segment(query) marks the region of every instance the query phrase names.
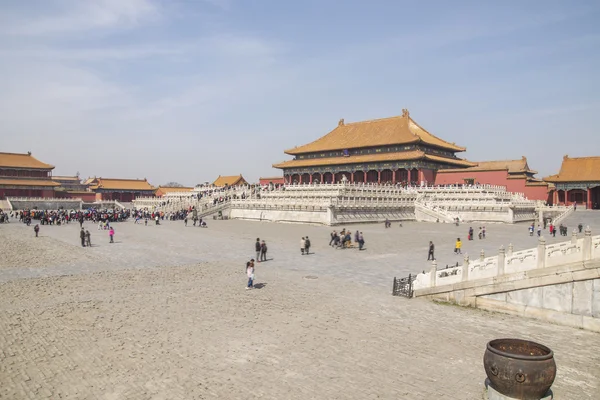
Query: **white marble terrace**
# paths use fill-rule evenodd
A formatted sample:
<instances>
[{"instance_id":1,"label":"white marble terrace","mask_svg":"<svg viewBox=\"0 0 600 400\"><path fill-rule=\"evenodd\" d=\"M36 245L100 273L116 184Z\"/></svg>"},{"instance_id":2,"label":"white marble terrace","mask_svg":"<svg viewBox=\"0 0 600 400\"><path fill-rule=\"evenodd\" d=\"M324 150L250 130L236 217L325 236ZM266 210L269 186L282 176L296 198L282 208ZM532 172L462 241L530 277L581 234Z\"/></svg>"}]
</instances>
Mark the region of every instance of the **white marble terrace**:
<instances>
[{"instance_id":1,"label":"white marble terrace","mask_svg":"<svg viewBox=\"0 0 600 400\"><path fill-rule=\"evenodd\" d=\"M260 219L302 222L316 221L333 225L347 219L353 210L370 216L363 222L374 222L392 219L453 223L457 218L461 222L479 221L507 223L536 220L540 209L544 208L544 214L553 218L564 218L571 210L567 207L550 208L527 199L522 193L507 192L505 187L492 185L452 186L425 186L402 187L394 185L336 183L332 184L294 184L277 187L242 186L221 188L208 186L200 187L189 193L173 192L161 198L144 197L134 200L135 207L171 212L194 207L204 215L223 210L244 210L248 212L234 212L232 217L243 218L252 210L276 210L280 211L295 210L322 212L330 211L330 217L306 220L296 215L279 214L276 218L270 218L265 214L260 214ZM361 222L359 218L349 218L354 222ZM345 215L340 219L334 216Z\"/></svg>"}]
</instances>

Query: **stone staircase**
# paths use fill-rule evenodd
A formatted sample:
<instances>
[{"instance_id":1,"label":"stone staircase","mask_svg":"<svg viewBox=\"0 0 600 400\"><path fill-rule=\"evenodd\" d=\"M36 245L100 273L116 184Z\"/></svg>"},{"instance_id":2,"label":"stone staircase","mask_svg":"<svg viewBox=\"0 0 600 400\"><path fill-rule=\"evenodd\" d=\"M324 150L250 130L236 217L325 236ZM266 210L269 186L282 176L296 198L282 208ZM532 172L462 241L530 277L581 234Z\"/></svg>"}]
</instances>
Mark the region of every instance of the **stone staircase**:
<instances>
[{"instance_id":1,"label":"stone staircase","mask_svg":"<svg viewBox=\"0 0 600 400\"><path fill-rule=\"evenodd\" d=\"M4 210L5 211L12 210L12 206L9 201L5 199L6 200L0 200L0 209Z\"/></svg>"},{"instance_id":2,"label":"stone staircase","mask_svg":"<svg viewBox=\"0 0 600 400\"><path fill-rule=\"evenodd\" d=\"M431 205L422 201L418 200L415 203L415 215L418 220L422 221L435 222L439 221L440 222L453 223L456 221L457 215L453 214L442 208L438 206Z\"/></svg>"}]
</instances>

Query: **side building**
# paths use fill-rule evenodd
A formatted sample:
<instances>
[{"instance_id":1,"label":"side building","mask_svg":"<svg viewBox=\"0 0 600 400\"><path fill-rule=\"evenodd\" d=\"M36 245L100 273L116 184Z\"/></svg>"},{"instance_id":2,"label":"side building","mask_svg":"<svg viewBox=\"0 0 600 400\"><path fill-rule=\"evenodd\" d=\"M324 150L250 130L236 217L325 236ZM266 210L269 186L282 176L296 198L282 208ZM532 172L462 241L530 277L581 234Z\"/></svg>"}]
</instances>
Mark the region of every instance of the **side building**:
<instances>
[{"instance_id":1,"label":"side building","mask_svg":"<svg viewBox=\"0 0 600 400\"><path fill-rule=\"evenodd\" d=\"M146 197L153 197L156 189L145 179L141 180L133 179L93 178L95 179L89 189L96 194L95 195L97 201L108 200L113 200L125 202L131 202L137 197L143 196Z\"/></svg>"},{"instance_id":2,"label":"side building","mask_svg":"<svg viewBox=\"0 0 600 400\"><path fill-rule=\"evenodd\" d=\"M423 183L434 184L438 171L452 168L471 167L475 164L457 157L456 153L465 151L465 148L436 137L416 123L405 108L401 116L351 123L340 120L337 127L324 136L308 144L284 151L285 153L294 156L293 160L285 161L272 166L282 169L286 183L333 183L342 181L372 183L407 183L418 184Z\"/></svg>"},{"instance_id":3,"label":"side building","mask_svg":"<svg viewBox=\"0 0 600 400\"><path fill-rule=\"evenodd\" d=\"M212 185L219 187L232 186L236 186L247 185L248 183L243 177L241 174L240 175L232 176L223 176L219 175L218 178L214 181Z\"/></svg>"},{"instance_id":4,"label":"side building","mask_svg":"<svg viewBox=\"0 0 600 400\"><path fill-rule=\"evenodd\" d=\"M571 158L565 155L563 159L559 173L543 179L555 185L555 189L553 195L553 204L570 205L575 203L588 209L600 209L600 157L589 157Z\"/></svg>"},{"instance_id":5,"label":"side building","mask_svg":"<svg viewBox=\"0 0 600 400\"><path fill-rule=\"evenodd\" d=\"M505 186L508 191L522 193L530 200L540 200L551 202L548 183L536 178L537 171L530 169L526 158L524 155L521 159L513 160L475 162L476 166L465 168L440 170L437 175L435 183L439 185L460 184L485 184Z\"/></svg>"},{"instance_id":6,"label":"side building","mask_svg":"<svg viewBox=\"0 0 600 400\"><path fill-rule=\"evenodd\" d=\"M52 171L55 167L39 160L32 156L31 152L25 153L10 153L0 152L0 199L4 199L7 197L33 197L54 198L55 194L54 189L60 185L52 180Z\"/></svg>"}]
</instances>

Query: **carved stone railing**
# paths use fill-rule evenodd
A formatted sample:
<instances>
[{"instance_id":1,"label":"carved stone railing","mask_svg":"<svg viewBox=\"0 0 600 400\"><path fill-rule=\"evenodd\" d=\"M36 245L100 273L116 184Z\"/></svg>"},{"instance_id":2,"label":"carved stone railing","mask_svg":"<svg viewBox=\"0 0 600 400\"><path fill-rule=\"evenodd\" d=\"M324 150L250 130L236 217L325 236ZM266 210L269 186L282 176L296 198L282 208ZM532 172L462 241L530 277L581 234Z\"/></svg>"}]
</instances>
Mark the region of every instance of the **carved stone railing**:
<instances>
[{"instance_id":1,"label":"carved stone railing","mask_svg":"<svg viewBox=\"0 0 600 400\"><path fill-rule=\"evenodd\" d=\"M588 226L583 237L579 239L575 233L569 241L547 245L544 237L540 238L537 247L515 252L514 253L510 244L507 251L502 246L496 256L486 257L482 250L478 259L471 261L467 255L464 259L462 265L446 269L438 270L436 261L434 261L429 272L422 273L417 275L414 288L416 290L447 285L451 285L461 282L470 281L543 268L553 267L578 262L583 262L600 259L600 235L592 237Z\"/></svg>"}]
</instances>

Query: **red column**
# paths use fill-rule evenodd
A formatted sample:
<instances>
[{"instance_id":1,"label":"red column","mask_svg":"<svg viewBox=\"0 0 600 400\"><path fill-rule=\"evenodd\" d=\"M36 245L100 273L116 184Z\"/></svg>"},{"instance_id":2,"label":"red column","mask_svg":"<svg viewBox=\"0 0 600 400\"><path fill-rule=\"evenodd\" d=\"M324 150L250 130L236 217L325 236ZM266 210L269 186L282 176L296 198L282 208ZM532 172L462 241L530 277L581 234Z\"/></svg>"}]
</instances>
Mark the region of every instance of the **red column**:
<instances>
[{"instance_id":1,"label":"red column","mask_svg":"<svg viewBox=\"0 0 600 400\"><path fill-rule=\"evenodd\" d=\"M353 183L354 183L354 172L351 172L350 175L350 182Z\"/></svg>"},{"instance_id":2,"label":"red column","mask_svg":"<svg viewBox=\"0 0 600 400\"><path fill-rule=\"evenodd\" d=\"M396 182L396 176L397 170L392 170L392 184L395 184Z\"/></svg>"},{"instance_id":3,"label":"red column","mask_svg":"<svg viewBox=\"0 0 600 400\"><path fill-rule=\"evenodd\" d=\"M378 170L378 178L377 183L381 183L381 170Z\"/></svg>"},{"instance_id":4,"label":"red column","mask_svg":"<svg viewBox=\"0 0 600 400\"><path fill-rule=\"evenodd\" d=\"M553 205L557 205L558 203L558 190L555 189L553 193Z\"/></svg>"},{"instance_id":5,"label":"red column","mask_svg":"<svg viewBox=\"0 0 600 400\"><path fill-rule=\"evenodd\" d=\"M365 171L363 171L363 183L367 183L367 172Z\"/></svg>"},{"instance_id":6,"label":"red column","mask_svg":"<svg viewBox=\"0 0 600 400\"><path fill-rule=\"evenodd\" d=\"M412 182L411 177L411 169L408 169L407 167L407 182L410 186L411 180Z\"/></svg>"},{"instance_id":7,"label":"red column","mask_svg":"<svg viewBox=\"0 0 600 400\"><path fill-rule=\"evenodd\" d=\"M588 209L588 210L592 208L591 197L591 188L588 188L587 190L587 194L586 209Z\"/></svg>"},{"instance_id":8,"label":"red column","mask_svg":"<svg viewBox=\"0 0 600 400\"><path fill-rule=\"evenodd\" d=\"M312 184L313 180L313 176L311 173L309 176L309 183Z\"/></svg>"},{"instance_id":9,"label":"red column","mask_svg":"<svg viewBox=\"0 0 600 400\"><path fill-rule=\"evenodd\" d=\"M320 182L322 185L323 181L323 173L320 173Z\"/></svg>"}]
</instances>

